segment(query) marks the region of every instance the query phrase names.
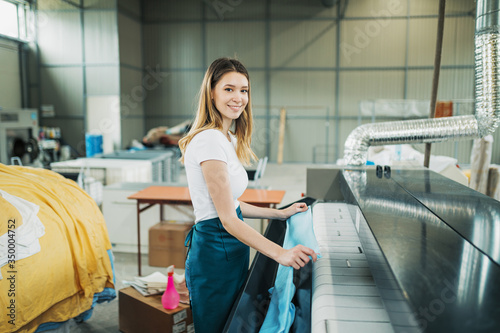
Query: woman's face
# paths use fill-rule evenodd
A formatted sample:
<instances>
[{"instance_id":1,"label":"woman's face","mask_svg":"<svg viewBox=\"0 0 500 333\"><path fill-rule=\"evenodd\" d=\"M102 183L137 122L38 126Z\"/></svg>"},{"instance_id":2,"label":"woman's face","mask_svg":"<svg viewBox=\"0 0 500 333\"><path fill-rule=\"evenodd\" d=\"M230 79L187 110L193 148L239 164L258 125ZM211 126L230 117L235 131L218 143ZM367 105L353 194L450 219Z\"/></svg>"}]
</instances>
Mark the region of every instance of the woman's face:
<instances>
[{"instance_id":1,"label":"woman's face","mask_svg":"<svg viewBox=\"0 0 500 333\"><path fill-rule=\"evenodd\" d=\"M243 74L235 72L230 72L223 75L212 91L212 97L215 106L220 113L224 121L228 121L231 122L239 117L244 110L248 103L249 96L248 94L249 86L247 78Z\"/></svg>"}]
</instances>

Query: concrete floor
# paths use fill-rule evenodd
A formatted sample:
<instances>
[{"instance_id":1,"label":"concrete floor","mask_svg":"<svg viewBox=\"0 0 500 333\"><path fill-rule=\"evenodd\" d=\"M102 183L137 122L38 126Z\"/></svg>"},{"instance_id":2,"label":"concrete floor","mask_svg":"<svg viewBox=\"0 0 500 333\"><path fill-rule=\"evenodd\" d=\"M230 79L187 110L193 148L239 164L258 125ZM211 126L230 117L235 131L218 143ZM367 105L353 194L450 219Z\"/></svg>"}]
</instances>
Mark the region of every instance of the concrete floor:
<instances>
[{"instance_id":1,"label":"concrete floor","mask_svg":"<svg viewBox=\"0 0 500 333\"><path fill-rule=\"evenodd\" d=\"M284 164L280 165L268 163L265 173L260 181L260 185L267 188L287 191L280 206L283 206L296 201L300 199L306 190L306 169L313 165L297 164ZM93 332L100 333L119 332L119 320L118 297L109 303L98 304L95 308L92 317L87 321L78 325L71 320L61 332ZM131 280L137 275L137 254L131 253L114 253L115 259L116 286L117 294L120 289L125 287L122 281ZM147 255L144 255L142 260L143 264L142 270L144 275L158 271L165 273L163 268L147 266ZM182 174L180 182L185 179ZM251 252L251 260L255 252Z\"/></svg>"}]
</instances>

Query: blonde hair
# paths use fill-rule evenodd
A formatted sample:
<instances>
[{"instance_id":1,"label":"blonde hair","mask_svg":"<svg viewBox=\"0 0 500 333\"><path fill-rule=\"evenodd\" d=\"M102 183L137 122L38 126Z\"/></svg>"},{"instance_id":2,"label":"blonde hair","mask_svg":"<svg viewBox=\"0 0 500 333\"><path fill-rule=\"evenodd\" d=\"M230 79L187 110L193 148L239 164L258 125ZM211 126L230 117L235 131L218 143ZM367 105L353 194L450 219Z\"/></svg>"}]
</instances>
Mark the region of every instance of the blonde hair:
<instances>
[{"instance_id":1,"label":"blonde hair","mask_svg":"<svg viewBox=\"0 0 500 333\"><path fill-rule=\"evenodd\" d=\"M237 138L236 154L243 165L249 165L252 159L258 160L251 148L251 141L253 126L250 87L250 79L247 71L243 64L237 60L228 58L219 58L214 61L206 71L199 93L199 99L196 117L188 134L179 141L179 146L182 153L181 162L184 162L184 156L186 148L195 135L207 129L215 129L222 130L222 117L220 113L216 108L211 98L213 90L224 74L232 72L236 72L242 74L247 78L249 86L248 91L248 103L241 115L234 122L234 134Z\"/></svg>"}]
</instances>

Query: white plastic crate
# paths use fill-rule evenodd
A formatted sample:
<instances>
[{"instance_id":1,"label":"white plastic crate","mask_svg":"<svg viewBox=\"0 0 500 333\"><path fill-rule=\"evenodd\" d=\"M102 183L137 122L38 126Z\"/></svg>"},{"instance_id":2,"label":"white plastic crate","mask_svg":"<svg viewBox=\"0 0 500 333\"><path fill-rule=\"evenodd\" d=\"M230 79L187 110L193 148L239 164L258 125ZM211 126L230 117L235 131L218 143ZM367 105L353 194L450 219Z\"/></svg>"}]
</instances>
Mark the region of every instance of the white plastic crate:
<instances>
[{"instance_id":1,"label":"white plastic crate","mask_svg":"<svg viewBox=\"0 0 500 333\"><path fill-rule=\"evenodd\" d=\"M177 181L179 173L177 169L180 164L178 160L180 156L180 151L178 155L177 150L167 149L149 149L145 150L133 151L122 150L118 150L111 153L101 155L96 157L107 159L115 159L138 160L144 160L152 162L152 180L156 182L173 182Z\"/></svg>"},{"instance_id":2,"label":"white plastic crate","mask_svg":"<svg viewBox=\"0 0 500 333\"><path fill-rule=\"evenodd\" d=\"M51 169L56 172L63 173L79 173L82 167L89 170L88 171L87 175L94 178L98 181L102 182L104 185L108 185L119 182L149 182L153 181L152 176L152 164L150 161L138 160L112 159L90 158L78 158L80 159L51 163Z\"/></svg>"}]
</instances>

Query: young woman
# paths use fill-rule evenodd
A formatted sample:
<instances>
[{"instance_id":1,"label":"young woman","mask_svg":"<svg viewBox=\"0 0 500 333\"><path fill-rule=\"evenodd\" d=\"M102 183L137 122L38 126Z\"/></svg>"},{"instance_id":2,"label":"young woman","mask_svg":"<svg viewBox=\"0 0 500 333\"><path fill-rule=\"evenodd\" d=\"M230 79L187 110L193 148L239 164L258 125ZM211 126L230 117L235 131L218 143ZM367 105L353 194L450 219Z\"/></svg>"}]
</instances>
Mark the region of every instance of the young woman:
<instances>
[{"instance_id":1,"label":"young woman","mask_svg":"<svg viewBox=\"0 0 500 333\"><path fill-rule=\"evenodd\" d=\"M218 333L222 331L234 301L247 275L249 263L249 246L275 260L280 264L300 269L310 260L309 255L316 262L316 255L312 249L299 245L291 249L285 249L267 239L243 221L243 217L252 218L281 219L285 220L296 213L305 211L309 208L303 203L296 203L284 210L256 207L237 200L244 192L248 183L247 174L243 166L256 158L250 147L252 131L252 117L249 75L244 66L237 60L225 58L219 58L212 63L205 74L201 88L198 108L195 120L190 131L179 143L182 152L190 194L196 218L196 222L186 240L189 250L186 262L186 280L190 294L192 310L196 333L214 332Z\"/></svg>"}]
</instances>

